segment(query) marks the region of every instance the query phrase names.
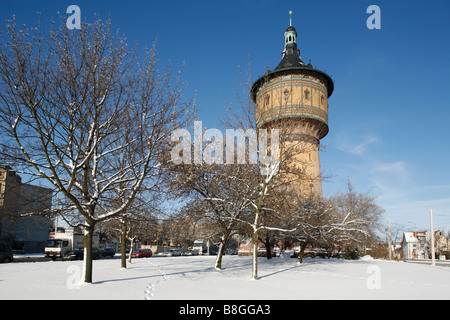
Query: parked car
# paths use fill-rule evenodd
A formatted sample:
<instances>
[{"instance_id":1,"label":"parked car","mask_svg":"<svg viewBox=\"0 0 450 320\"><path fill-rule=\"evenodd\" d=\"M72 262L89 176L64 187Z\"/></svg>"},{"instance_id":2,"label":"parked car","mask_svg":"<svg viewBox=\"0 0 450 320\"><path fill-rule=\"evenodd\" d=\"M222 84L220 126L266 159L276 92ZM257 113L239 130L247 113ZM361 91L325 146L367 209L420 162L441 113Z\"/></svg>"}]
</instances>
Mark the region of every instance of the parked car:
<instances>
[{"instance_id":1,"label":"parked car","mask_svg":"<svg viewBox=\"0 0 450 320\"><path fill-rule=\"evenodd\" d=\"M183 255L188 256L198 255L198 253L199 255L198 250L186 250L183 254Z\"/></svg>"},{"instance_id":2,"label":"parked car","mask_svg":"<svg viewBox=\"0 0 450 320\"><path fill-rule=\"evenodd\" d=\"M72 250L68 251L62 256L62 260L83 260L84 256L84 248L79 248ZM100 259L103 257L103 253L102 249L96 248L92 248L92 259L95 260Z\"/></svg>"},{"instance_id":3,"label":"parked car","mask_svg":"<svg viewBox=\"0 0 450 320\"><path fill-rule=\"evenodd\" d=\"M137 251L132 253L132 257L140 257L138 258L147 257L151 257L152 255L152 253L151 249L140 249Z\"/></svg>"},{"instance_id":4,"label":"parked car","mask_svg":"<svg viewBox=\"0 0 450 320\"><path fill-rule=\"evenodd\" d=\"M101 259L103 256L102 250L98 248L92 248L92 259L94 260Z\"/></svg>"},{"instance_id":5,"label":"parked car","mask_svg":"<svg viewBox=\"0 0 450 320\"><path fill-rule=\"evenodd\" d=\"M65 260L83 260L84 254L84 249L80 248L81 249L76 249L66 252L63 257L62 259Z\"/></svg>"},{"instance_id":6,"label":"parked car","mask_svg":"<svg viewBox=\"0 0 450 320\"><path fill-rule=\"evenodd\" d=\"M164 255L167 257L174 256L181 256L181 251L178 249L170 249L166 251Z\"/></svg>"},{"instance_id":7,"label":"parked car","mask_svg":"<svg viewBox=\"0 0 450 320\"><path fill-rule=\"evenodd\" d=\"M12 262L14 259L13 250L12 252L11 246L5 243L0 243L0 262L5 263Z\"/></svg>"},{"instance_id":8,"label":"parked car","mask_svg":"<svg viewBox=\"0 0 450 320\"><path fill-rule=\"evenodd\" d=\"M102 251L103 257L114 257L115 255L115 250L112 248L104 248Z\"/></svg>"}]
</instances>

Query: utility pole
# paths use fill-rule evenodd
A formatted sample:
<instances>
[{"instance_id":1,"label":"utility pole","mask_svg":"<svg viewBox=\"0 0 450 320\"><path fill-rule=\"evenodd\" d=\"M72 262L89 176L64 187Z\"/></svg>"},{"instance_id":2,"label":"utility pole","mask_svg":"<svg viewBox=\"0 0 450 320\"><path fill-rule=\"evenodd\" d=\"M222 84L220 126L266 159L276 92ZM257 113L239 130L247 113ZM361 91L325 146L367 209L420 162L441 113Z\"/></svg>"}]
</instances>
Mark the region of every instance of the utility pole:
<instances>
[{"instance_id":1,"label":"utility pole","mask_svg":"<svg viewBox=\"0 0 450 320\"><path fill-rule=\"evenodd\" d=\"M390 219L388 219L388 246L389 260L392 260L392 256L391 243L391 230Z\"/></svg>"},{"instance_id":2,"label":"utility pole","mask_svg":"<svg viewBox=\"0 0 450 320\"><path fill-rule=\"evenodd\" d=\"M59 203L59 193L57 193L56 196L56 209L55 222L55 226L54 224L55 231L54 231L55 233L58 232L58 219Z\"/></svg>"},{"instance_id":3,"label":"utility pole","mask_svg":"<svg viewBox=\"0 0 450 320\"><path fill-rule=\"evenodd\" d=\"M435 253L434 236L433 219L433 213L431 208L430 211L430 219L431 237L431 250L432 266L435 266Z\"/></svg>"}]
</instances>

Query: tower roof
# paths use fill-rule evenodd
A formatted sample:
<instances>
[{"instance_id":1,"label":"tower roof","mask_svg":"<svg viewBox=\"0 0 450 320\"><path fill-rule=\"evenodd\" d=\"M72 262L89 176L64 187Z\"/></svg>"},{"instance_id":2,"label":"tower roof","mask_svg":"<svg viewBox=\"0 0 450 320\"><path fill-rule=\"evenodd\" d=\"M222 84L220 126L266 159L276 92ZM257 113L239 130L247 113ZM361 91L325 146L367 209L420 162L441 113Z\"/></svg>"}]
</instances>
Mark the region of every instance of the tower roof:
<instances>
[{"instance_id":1,"label":"tower roof","mask_svg":"<svg viewBox=\"0 0 450 320\"><path fill-rule=\"evenodd\" d=\"M257 80L256 80L251 89L252 100L255 101L257 92L264 83L277 76L289 74L308 74L321 79L326 85L328 93L328 97L331 96L334 89L333 79L324 72L313 68L311 64L305 65L305 64L300 57L300 51L297 45L297 34L296 30L292 25L292 11L289 11L290 17L290 25L286 30L284 34L285 40L285 47L282 53L282 59L278 65L273 71L269 71Z\"/></svg>"},{"instance_id":2,"label":"tower roof","mask_svg":"<svg viewBox=\"0 0 450 320\"><path fill-rule=\"evenodd\" d=\"M300 57L300 51L297 46L297 34L296 30L292 25L292 11L289 11L290 17L290 26L286 30L284 34L285 40L285 47L282 53L282 59L279 65L274 70L285 68L292 67L300 67L304 65L304 64Z\"/></svg>"},{"instance_id":3,"label":"tower roof","mask_svg":"<svg viewBox=\"0 0 450 320\"><path fill-rule=\"evenodd\" d=\"M293 26L289 26L286 31L287 32L288 31L292 31L296 32L296 30Z\"/></svg>"},{"instance_id":4,"label":"tower roof","mask_svg":"<svg viewBox=\"0 0 450 320\"><path fill-rule=\"evenodd\" d=\"M305 66L305 65L301 58L300 59L299 51L295 43L295 47L292 45L286 45L285 49L286 53L284 54L282 59L278 66L274 69L277 70L287 68L297 67L301 67Z\"/></svg>"}]
</instances>

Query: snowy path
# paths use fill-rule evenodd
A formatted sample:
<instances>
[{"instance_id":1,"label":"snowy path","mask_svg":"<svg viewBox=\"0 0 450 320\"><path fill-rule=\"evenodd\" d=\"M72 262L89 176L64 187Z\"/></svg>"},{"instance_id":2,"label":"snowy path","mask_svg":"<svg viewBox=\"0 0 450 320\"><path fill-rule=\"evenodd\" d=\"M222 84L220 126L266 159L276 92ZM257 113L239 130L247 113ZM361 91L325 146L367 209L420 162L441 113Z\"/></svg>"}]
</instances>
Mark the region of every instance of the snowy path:
<instances>
[{"instance_id":1,"label":"snowy path","mask_svg":"<svg viewBox=\"0 0 450 320\"><path fill-rule=\"evenodd\" d=\"M150 265L156 268L156 269L161 275L162 279L160 279L154 282L149 283L144 293L145 293L145 300L151 300L154 294L155 288L163 281L167 281L170 279L169 278L163 270L156 264L152 262L149 262L149 266Z\"/></svg>"}]
</instances>

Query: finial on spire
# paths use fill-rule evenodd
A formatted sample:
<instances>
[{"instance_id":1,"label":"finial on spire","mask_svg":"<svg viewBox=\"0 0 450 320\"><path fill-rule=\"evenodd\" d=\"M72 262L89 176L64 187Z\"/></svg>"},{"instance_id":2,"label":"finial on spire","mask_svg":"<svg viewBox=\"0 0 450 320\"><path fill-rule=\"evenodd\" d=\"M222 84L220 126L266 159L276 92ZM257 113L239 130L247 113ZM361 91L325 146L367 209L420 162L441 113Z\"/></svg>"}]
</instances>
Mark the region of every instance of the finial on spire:
<instances>
[{"instance_id":1,"label":"finial on spire","mask_svg":"<svg viewBox=\"0 0 450 320\"><path fill-rule=\"evenodd\" d=\"M292 10L289 11L290 19L290 26L292 26Z\"/></svg>"}]
</instances>

